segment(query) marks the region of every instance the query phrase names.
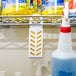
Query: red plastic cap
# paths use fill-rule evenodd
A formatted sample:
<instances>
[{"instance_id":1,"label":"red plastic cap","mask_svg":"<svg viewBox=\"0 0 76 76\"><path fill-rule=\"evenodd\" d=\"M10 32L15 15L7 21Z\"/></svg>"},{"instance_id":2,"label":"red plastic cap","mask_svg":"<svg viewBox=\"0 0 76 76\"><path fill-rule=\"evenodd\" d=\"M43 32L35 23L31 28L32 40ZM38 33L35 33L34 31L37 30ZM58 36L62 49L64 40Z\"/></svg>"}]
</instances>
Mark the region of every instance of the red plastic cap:
<instances>
[{"instance_id":1,"label":"red plastic cap","mask_svg":"<svg viewBox=\"0 0 76 76\"><path fill-rule=\"evenodd\" d=\"M61 27L61 32L64 33L70 33L71 31L71 27Z\"/></svg>"}]
</instances>

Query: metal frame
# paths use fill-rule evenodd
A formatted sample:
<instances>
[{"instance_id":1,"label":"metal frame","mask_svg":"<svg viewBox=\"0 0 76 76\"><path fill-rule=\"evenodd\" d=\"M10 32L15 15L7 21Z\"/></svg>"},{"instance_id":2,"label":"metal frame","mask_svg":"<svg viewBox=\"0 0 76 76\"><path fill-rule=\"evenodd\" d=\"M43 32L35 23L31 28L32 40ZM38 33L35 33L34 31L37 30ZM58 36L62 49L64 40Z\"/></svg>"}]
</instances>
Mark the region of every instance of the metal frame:
<instances>
[{"instance_id":1,"label":"metal frame","mask_svg":"<svg viewBox=\"0 0 76 76\"><path fill-rule=\"evenodd\" d=\"M21 16L9 16L3 15L5 16L0 15L0 26L3 25L1 26L11 25L15 25L19 26L17 25L21 26L25 25L23 26L28 25L41 25L43 24L40 24L40 20L41 22L40 17L42 17L42 21L44 22L43 25L56 25L60 25L62 21L63 15L42 15L38 16L40 15L36 16L32 16L28 15L27 17L27 15ZM76 15L72 15L68 18L70 19L70 24L75 25L76 25ZM32 18L32 24L29 24L30 18ZM33 24L33 22L34 22L34 23Z\"/></svg>"}]
</instances>

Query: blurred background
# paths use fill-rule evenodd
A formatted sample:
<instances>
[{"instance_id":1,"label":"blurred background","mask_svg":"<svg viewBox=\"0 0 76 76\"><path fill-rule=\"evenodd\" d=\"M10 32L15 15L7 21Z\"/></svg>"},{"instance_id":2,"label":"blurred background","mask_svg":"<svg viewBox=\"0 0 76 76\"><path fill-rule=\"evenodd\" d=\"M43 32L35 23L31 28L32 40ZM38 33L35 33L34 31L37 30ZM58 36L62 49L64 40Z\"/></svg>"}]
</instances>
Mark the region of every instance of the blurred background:
<instances>
[{"instance_id":1,"label":"blurred background","mask_svg":"<svg viewBox=\"0 0 76 76\"><path fill-rule=\"evenodd\" d=\"M58 39L59 39L60 27L56 27L50 26L52 27L47 26L49 27L44 27L43 30L44 34L43 32L43 57L41 58L29 58L29 53L28 55L29 49L29 27L0 27L0 71L6 71L6 76L15 76L15 72L22 72L22 76L38 76L38 73L40 74L39 76L50 76L51 72L51 56L52 52L53 52L57 49ZM72 27L72 46L74 51L76 51L76 27ZM1 1L2 0L0 0L0 5L1 3ZM1 8L1 4L0 6L0 7ZM40 70L39 72L37 71ZM0 9L0 11L2 10Z\"/></svg>"},{"instance_id":2,"label":"blurred background","mask_svg":"<svg viewBox=\"0 0 76 76\"><path fill-rule=\"evenodd\" d=\"M28 50L29 44L29 28L18 28L14 27L16 28L0 28L0 71L6 71L7 76L14 76L15 74L15 72L22 72L22 76L37 76L36 73L37 75L37 70L39 69L41 70L41 74L43 74L40 76L49 76L51 71L51 56L52 52L54 52L57 48L58 41L59 35L59 29L61 29L56 27L44 28L44 32L43 37L44 35L43 39L44 37L43 44L43 57L41 58L29 58L28 51L29 53L29 48ZM76 50L76 27L72 27L72 42L73 50ZM43 65L42 67L40 66Z\"/></svg>"}]
</instances>

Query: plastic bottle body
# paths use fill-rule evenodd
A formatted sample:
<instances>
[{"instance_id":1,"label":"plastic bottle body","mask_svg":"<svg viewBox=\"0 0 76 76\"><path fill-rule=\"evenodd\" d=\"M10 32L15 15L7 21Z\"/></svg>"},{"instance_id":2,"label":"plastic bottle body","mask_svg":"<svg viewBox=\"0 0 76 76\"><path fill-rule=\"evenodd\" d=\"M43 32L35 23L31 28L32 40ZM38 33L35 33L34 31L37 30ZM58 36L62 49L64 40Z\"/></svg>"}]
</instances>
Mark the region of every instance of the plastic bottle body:
<instances>
[{"instance_id":1,"label":"plastic bottle body","mask_svg":"<svg viewBox=\"0 0 76 76\"><path fill-rule=\"evenodd\" d=\"M76 58L75 58L61 59L52 57L52 76L76 76Z\"/></svg>"},{"instance_id":2,"label":"plastic bottle body","mask_svg":"<svg viewBox=\"0 0 76 76\"><path fill-rule=\"evenodd\" d=\"M58 45L58 49L52 54L52 76L76 76L76 55L74 51L72 49L71 34L72 33L60 33L60 37Z\"/></svg>"},{"instance_id":3,"label":"plastic bottle body","mask_svg":"<svg viewBox=\"0 0 76 76\"><path fill-rule=\"evenodd\" d=\"M76 54L73 52L69 52L65 53L67 52L64 52L57 50L53 53L52 58L52 76L76 76Z\"/></svg>"}]
</instances>

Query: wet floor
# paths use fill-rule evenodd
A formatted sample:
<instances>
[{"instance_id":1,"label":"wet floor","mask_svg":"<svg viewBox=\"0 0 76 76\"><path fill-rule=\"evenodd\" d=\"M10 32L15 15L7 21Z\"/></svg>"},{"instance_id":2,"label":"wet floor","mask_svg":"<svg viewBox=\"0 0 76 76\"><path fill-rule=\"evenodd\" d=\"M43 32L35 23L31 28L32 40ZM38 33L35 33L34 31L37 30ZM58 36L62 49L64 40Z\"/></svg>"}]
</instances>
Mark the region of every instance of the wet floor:
<instances>
[{"instance_id":1,"label":"wet floor","mask_svg":"<svg viewBox=\"0 0 76 76\"><path fill-rule=\"evenodd\" d=\"M29 49L28 51L29 47L29 28L0 28L0 71L3 70L5 70L7 72L7 76L14 76L14 73L17 72L22 72L22 76L36 76L36 74L37 68L41 65L35 63L37 62L41 64L48 63L49 63L48 65L50 70L51 58L51 53L56 50L58 42L59 34L59 28L53 27L55 28L44 28L44 32L43 37L44 38L43 43L43 57L41 58L29 58L29 53L28 55ZM73 50L76 50L76 27L72 27L72 42ZM51 70L48 71L46 67L42 67L41 72L42 70L42 75L40 76L49 76Z\"/></svg>"}]
</instances>

